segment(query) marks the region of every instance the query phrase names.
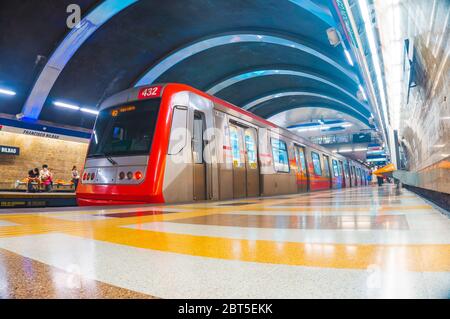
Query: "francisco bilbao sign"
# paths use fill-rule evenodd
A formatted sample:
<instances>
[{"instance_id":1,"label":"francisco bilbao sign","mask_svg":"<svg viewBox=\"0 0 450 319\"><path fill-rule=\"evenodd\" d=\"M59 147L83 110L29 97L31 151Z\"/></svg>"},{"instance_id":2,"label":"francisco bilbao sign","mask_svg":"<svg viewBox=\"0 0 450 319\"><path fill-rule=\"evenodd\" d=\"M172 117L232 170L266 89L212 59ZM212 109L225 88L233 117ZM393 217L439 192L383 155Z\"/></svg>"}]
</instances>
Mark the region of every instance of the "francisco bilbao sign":
<instances>
[{"instance_id":1,"label":"francisco bilbao sign","mask_svg":"<svg viewBox=\"0 0 450 319\"><path fill-rule=\"evenodd\" d=\"M20 152L20 148L17 147L7 146L0 145L0 154L13 155L19 155Z\"/></svg>"},{"instance_id":2,"label":"francisco bilbao sign","mask_svg":"<svg viewBox=\"0 0 450 319\"><path fill-rule=\"evenodd\" d=\"M89 138L73 136L44 131L28 129L24 128L9 126L1 125L0 127L0 131L27 135L32 136L47 138L59 140L72 141L78 142L87 143L89 142Z\"/></svg>"}]
</instances>

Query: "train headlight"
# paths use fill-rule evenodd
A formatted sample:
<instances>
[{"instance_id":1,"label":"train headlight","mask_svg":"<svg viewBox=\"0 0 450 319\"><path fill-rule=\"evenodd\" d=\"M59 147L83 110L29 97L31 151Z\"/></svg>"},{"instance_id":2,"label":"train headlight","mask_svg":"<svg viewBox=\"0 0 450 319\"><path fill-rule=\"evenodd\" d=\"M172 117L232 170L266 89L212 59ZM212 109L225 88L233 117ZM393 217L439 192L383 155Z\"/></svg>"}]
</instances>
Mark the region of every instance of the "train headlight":
<instances>
[{"instance_id":1,"label":"train headlight","mask_svg":"<svg viewBox=\"0 0 450 319\"><path fill-rule=\"evenodd\" d=\"M119 174L119 179L122 180L125 178L125 174L122 170Z\"/></svg>"},{"instance_id":2,"label":"train headlight","mask_svg":"<svg viewBox=\"0 0 450 319\"><path fill-rule=\"evenodd\" d=\"M140 171L136 171L134 175L135 175L135 179L138 180L140 180L142 177L142 173Z\"/></svg>"},{"instance_id":3,"label":"train headlight","mask_svg":"<svg viewBox=\"0 0 450 319\"><path fill-rule=\"evenodd\" d=\"M91 180L94 180L95 176L95 174L93 171L91 174Z\"/></svg>"},{"instance_id":4,"label":"train headlight","mask_svg":"<svg viewBox=\"0 0 450 319\"><path fill-rule=\"evenodd\" d=\"M127 171L127 177L130 181L133 177L133 174L130 170L128 173Z\"/></svg>"},{"instance_id":5,"label":"train headlight","mask_svg":"<svg viewBox=\"0 0 450 319\"><path fill-rule=\"evenodd\" d=\"M83 175L83 180L86 180L87 176L87 175L86 171Z\"/></svg>"}]
</instances>

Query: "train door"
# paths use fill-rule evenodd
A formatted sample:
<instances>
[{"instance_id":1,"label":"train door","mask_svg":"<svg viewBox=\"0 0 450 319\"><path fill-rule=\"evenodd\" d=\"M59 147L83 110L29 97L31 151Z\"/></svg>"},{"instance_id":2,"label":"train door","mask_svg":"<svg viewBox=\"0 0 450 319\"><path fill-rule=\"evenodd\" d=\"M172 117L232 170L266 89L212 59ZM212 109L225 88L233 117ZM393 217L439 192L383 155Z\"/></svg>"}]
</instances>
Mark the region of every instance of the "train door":
<instances>
[{"instance_id":1,"label":"train door","mask_svg":"<svg viewBox=\"0 0 450 319\"><path fill-rule=\"evenodd\" d=\"M233 198L241 198L246 196L247 192L247 184L246 171L245 154L243 142L242 137L242 132L243 128L231 123L229 124L230 131L230 142L232 154L233 164Z\"/></svg>"},{"instance_id":2,"label":"train door","mask_svg":"<svg viewBox=\"0 0 450 319\"><path fill-rule=\"evenodd\" d=\"M246 180L246 188L248 197L255 197L260 195L259 170L258 164L257 143L257 133L255 128L248 127L246 128L241 128L241 132L244 134L243 136L245 148L245 158Z\"/></svg>"},{"instance_id":3,"label":"train door","mask_svg":"<svg viewBox=\"0 0 450 319\"><path fill-rule=\"evenodd\" d=\"M349 169L349 165L348 161L344 161L344 172L346 180L346 187L352 187L351 174Z\"/></svg>"},{"instance_id":4,"label":"train door","mask_svg":"<svg viewBox=\"0 0 450 319\"><path fill-rule=\"evenodd\" d=\"M344 165L342 161L339 161L339 166L340 174L342 178L342 188L348 187L347 186L348 180L348 176L347 176L345 171L344 169Z\"/></svg>"},{"instance_id":5,"label":"train door","mask_svg":"<svg viewBox=\"0 0 450 319\"><path fill-rule=\"evenodd\" d=\"M203 112L195 111L194 114L193 129L192 144L193 166L193 182L194 200L204 200L207 198L206 193L207 190L206 185L207 185L206 178L206 163L204 159L204 149L205 145L204 136L205 126L206 128L205 120L205 116Z\"/></svg>"},{"instance_id":6,"label":"train door","mask_svg":"<svg viewBox=\"0 0 450 319\"><path fill-rule=\"evenodd\" d=\"M352 182L352 186L356 186L355 187L359 184L357 184L357 180L355 168L354 166L351 166Z\"/></svg>"},{"instance_id":7,"label":"train door","mask_svg":"<svg viewBox=\"0 0 450 319\"><path fill-rule=\"evenodd\" d=\"M332 160L332 187L335 188L341 188L342 186L342 182L339 170L339 168L337 160L333 159Z\"/></svg>"},{"instance_id":8,"label":"train door","mask_svg":"<svg viewBox=\"0 0 450 319\"><path fill-rule=\"evenodd\" d=\"M330 172L330 163L329 156L324 154L323 153L324 165L324 169L325 175L328 185L328 186L326 187L331 188L331 180L332 178Z\"/></svg>"},{"instance_id":9,"label":"train door","mask_svg":"<svg viewBox=\"0 0 450 319\"><path fill-rule=\"evenodd\" d=\"M307 168L305 154L305 148L297 145L294 145L295 155L296 162L298 170L297 171L297 190L299 193L306 192L309 190L309 176Z\"/></svg>"}]
</instances>

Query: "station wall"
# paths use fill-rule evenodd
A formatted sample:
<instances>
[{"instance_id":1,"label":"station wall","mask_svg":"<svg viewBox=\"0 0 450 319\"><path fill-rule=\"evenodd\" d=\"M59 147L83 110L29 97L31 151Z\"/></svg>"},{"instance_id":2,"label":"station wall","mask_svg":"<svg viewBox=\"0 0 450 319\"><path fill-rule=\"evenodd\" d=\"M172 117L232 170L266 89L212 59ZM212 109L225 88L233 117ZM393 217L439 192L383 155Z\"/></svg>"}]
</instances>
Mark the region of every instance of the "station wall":
<instances>
[{"instance_id":1,"label":"station wall","mask_svg":"<svg viewBox=\"0 0 450 319\"><path fill-rule=\"evenodd\" d=\"M413 55L411 66L411 75L413 80L409 89L409 95L405 97L401 112L400 138L406 151L408 162L408 169L415 174L412 180L416 181L414 186L445 193L450 193L450 107L448 99L450 76L449 68L450 62L449 19L450 1L419 1L415 0L406 2L402 7L405 19L405 35L411 44L409 48Z\"/></svg>"},{"instance_id":2,"label":"station wall","mask_svg":"<svg viewBox=\"0 0 450 319\"><path fill-rule=\"evenodd\" d=\"M4 132L0 132L0 145L16 147L20 148L19 155L0 154L0 189L13 189L17 180L21 180L27 177L29 170L38 167L40 170L43 164L47 164L54 175L54 180L62 179L70 182L71 176L71 170L74 164L77 166L80 172L83 167L88 144L86 143L34 136L25 135L17 133Z\"/></svg>"}]
</instances>

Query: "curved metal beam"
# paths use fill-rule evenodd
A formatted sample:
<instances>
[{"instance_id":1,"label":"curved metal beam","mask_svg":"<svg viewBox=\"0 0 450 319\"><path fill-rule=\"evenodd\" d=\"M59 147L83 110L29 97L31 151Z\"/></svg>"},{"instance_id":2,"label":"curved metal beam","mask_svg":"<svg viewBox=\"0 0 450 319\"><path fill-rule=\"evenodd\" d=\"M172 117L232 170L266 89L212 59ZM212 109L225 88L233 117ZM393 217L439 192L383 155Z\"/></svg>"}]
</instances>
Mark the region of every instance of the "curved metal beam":
<instances>
[{"instance_id":1,"label":"curved metal beam","mask_svg":"<svg viewBox=\"0 0 450 319\"><path fill-rule=\"evenodd\" d=\"M332 15L329 11L327 12L326 13L325 8L319 6L313 2L309 0L288 0L292 3L305 9L323 21L330 26L334 26L337 24L336 23Z\"/></svg>"},{"instance_id":2,"label":"curved metal beam","mask_svg":"<svg viewBox=\"0 0 450 319\"><path fill-rule=\"evenodd\" d=\"M364 114L352 106L332 97L322 94L304 91L291 91L287 92L282 92L269 94L254 100L250 102L243 106L243 109L248 110L260 104L273 99L285 97L290 96L306 96L319 98L330 101L343 106L354 111L356 113L360 115L368 120L370 114Z\"/></svg>"},{"instance_id":3,"label":"curved metal beam","mask_svg":"<svg viewBox=\"0 0 450 319\"><path fill-rule=\"evenodd\" d=\"M177 64L194 55L212 48L229 44L254 42L259 43L266 43L283 46L301 51L314 56L329 64L343 73L353 81L359 83L358 77L353 73L343 67L338 63L324 54L305 45L286 38L264 34L243 33L241 34L234 34L222 35L195 42L185 47L175 51L168 55L168 56L152 67L137 81L134 86L138 86L151 84L164 73Z\"/></svg>"},{"instance_id":4,"label":"curved metal beam","mask_svg":"<svg viewBox=\"0 0 450 319\"><path fill-rule=\"evenodd\" d=\"M243 81L257 77L266 76L281 75L285 75L301 77L311 79L331 86L340 91L354 100L368 110L369 110L369 107L360 101L353 95L349 92L340 86L335 84L334 83L323 78L310 73L290 70L282 69L272 69L268 70L257 70L239 74L231 77L215 85L206 91L209 94L213 95L218 92L239 82Z\"/></svg>"},{"instance_id":5,"label":"curved metal beam","mask_svg":"<svg viewBox=\"0 0 450 319\"><path fill-rule=\"evenodd\" d=\"M63 69L71 58L86 40L102 25L118 13L137 1L138 0L105 0L93 10L84 18L80 22L76 27L72 29L55 50L43 69L33 87L22 109L23 116L30 119L37 119L50 92L53 86Z\"/></svg>"},{"instance_id":6,"label":"curved metal beam","mask_svg":"<svg viewBox=\"0 0 450 319\"><path fill-rule=\"evenodd\" d=\"M339 112L344 113L359 122L366 126L367 128L371 128L370 127L369 123L366 122L361 120L361 119L350 112L346 110L338 110L334 107L327 105L322 105L320 106L314 106L313 108L322 108L332 110ZM304 103L306 104L299 104L295 106L291 107L288 108L290 109L284 110L279 110L281 111L271 113L269 117L266 118L269 120L273 117L284 112L294 111L298 109L308 108L312 108L309 103Z\"/></svg>"},{"instance_id":7,"label":"curved metal beam","mask_svg":"<svg viewBox=\"0 0 450 319\"><path fill-rule=\"evenodd\" d=\"M324 104L320 104L320 106L311 106L311 103L304 103L302 104L296 104L295 106L275 111L274 111L264 117L268 119L276 115L286 111L303 108L308 108L312 107L317 108L321 108L328 109L347 114L349 116L360 122L369 128L370 128L370 124L366 117L362 116L359 114L355 114L355 112L346 108L340 108L336 106Z\"/></svg>"}]
</instances>

